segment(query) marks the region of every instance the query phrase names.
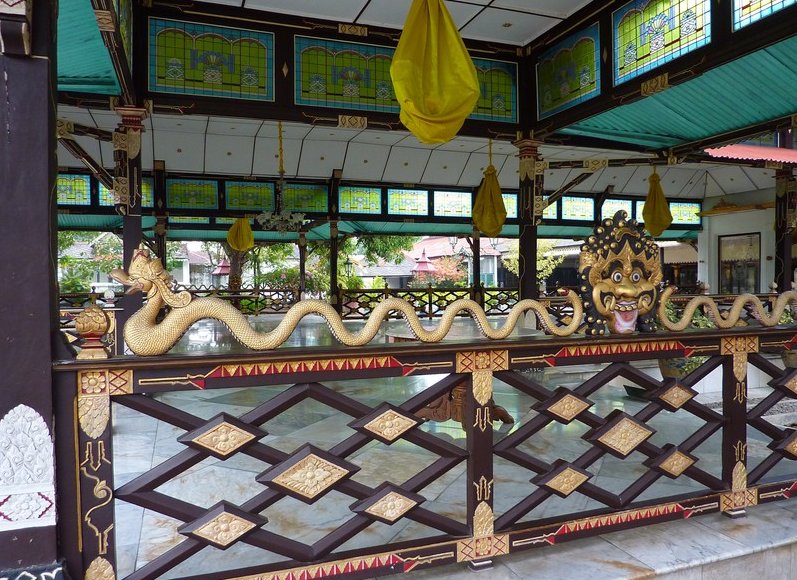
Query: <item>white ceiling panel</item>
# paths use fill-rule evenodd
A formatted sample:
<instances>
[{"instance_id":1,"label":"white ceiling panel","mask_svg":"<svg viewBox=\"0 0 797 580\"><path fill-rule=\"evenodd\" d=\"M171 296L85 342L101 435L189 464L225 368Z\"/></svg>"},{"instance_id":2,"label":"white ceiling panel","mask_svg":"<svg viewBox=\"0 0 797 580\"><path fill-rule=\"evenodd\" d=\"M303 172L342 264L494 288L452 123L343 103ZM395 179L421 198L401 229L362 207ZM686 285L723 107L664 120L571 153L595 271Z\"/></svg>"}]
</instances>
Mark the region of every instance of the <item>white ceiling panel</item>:
<instances>
[{"instance_id":1,"label":"white ceiling panel","mask_svg":"<svg viewBox=\"0 0 797 580\"><path fill-rule=\"evenodd\" d=\"M141 135L141 156L142 170L147 171L152 171L153 167L154 143L153 139L154 135L149 123L149 119L144 121L145 128Z\"/></svg>"},{"instance_id":2,"label":"white ceiling panel","mask_svg":"<svg viewBox=\"0 0 797 580\"><path fill-rule=\"evenodd\" d=\"M362 130L360 129L350 129L331 127L316 126L308 133L306 138L311 140L326 141L348 141L358 135Z\"/></svg>"},{"instance_id":3,"label":"white ceiling panel","mask_svg":"<svg viewBox=\"0 0 797 580\"><path fill-rule=\"evenodd\" d=\"M352 139L351 140L352 142L376 144L377 145L393 145L406 138L409 134L408 132L400 131L363 130Z\"/></svg>"},{"instance_id":4,"label":"white ceiling panel","mask_svg":"<svg viewBox=\"0 0 797 580\"><path fill-rule=\"evenodd\" d=\"M314 141L308 140L303 143L299 168L300 176L305 177L330 178L334 169L342 168L348 144L344 142Z\"/></svg>"},{"instance_id":5,"label":"white ceiling panel","mask_svg":"<svg viewBox=\"0 0 797 580\"><path fill-rule=\"evenodd\" d=\"M383 181L398 183L417 183L421 181L425 169L428 161L431 154L431 150L401 147L392 147L384 170Z\"/></svg>"},{"instance_id":6,"label":"white ceiling panel","mask_svg":"<svg viewBox=\"0 0 797 580\"><path fill-rule=\"evenodd\" d=\"M436 149L440 150L457 151L469 153L481 149L487 145L484 139L465 137L460 137L458 136L444 144L440 144Z\"/></svg>"},{"instance_id":7,"label":"white ceiling panel","mask_svg":"<svg viewBox=\"0 0 797 580\"><path fill-rule=\"evenodd\" d=\"M95 121L89 110L65 105L58 104L57 117L66 119L76 123L91 127L96 127Z\"/></svg>"},{"instance_id":8,"label":"white ceiling panel","mask_svg":"<svg viewBox=\"0 0 797 580\"><path fill-rule=\"evenodd\" d=\"M546 170L544 176L544 189L548 191L555 191L567 183L574 177L581 172L577 170L572 170L568 168L562 169L554 169Z\"/></svg>"},{"instance_id":9,"label":"white ceiling panel","mask_svg":"<svg viewBox=\"0 0 797 580\"><path fill-rule=\"evenodd\" d=\"M694 198L703 199L706 195L707 172L705 171L697 170L694 175L687 183L681 193L681 197Z\"/></svg>"},{"instance_id":10,"label":"white ceiling panel","mask_svg":"<svg viewBox=\"0 0 797 580\"><path fill-rule=\"evenodd\" d=\"M498 171L498 177L499 183L502 188L514 189L518 189L519 185L519 159L513 155L505 156L505 161Z\"/></svg>"},{"instance_id":11,"label":"white ceiling panel","mask_svg":"<svg viewBox=\"0 0 797 580\"><path fill-rule=\"evenodd\" d=\"M737 193L755 190L756 186L748 177L746 173L739 167L735 166L726 166L718 170L712 171L712 176L722 190L727 194Z\"/></svg>"},{"instance_id":12,"label":"white ceiling panel","mask_svg":"<svg viewBox=\"0 0 797 580\"><path fill-rule=\"evenodd\" d=\"M495 0L489 5L496 8L507 8L564 19L581 7L587 4L590 0L535 0L531 2L527 0Z\"/></svg>"},{"instance_id":13,"label":"white ceiling panel","mask_svg":"<svg viewBox=\"0 0 797 580\"><path fill-rule=\"evenodd\" d=\"M370 25L398 29L403 29L412 0L371 0L365 10L357 20L358 24ZM483 6L469 2L457 2L447 1L446 6L457 27L461 27L474 17Z\"/></svg>"},{"instance_id":14,"label":"white ceiling panel","mask_svg":"<svg viewBox=\"0 0 797 580\"><path fill-rule=\"evenodd\" d=\"M666 197L683 197L687 191L691 190L698 179L700 172L690 169L675 167L671 167L664 169L658 169L661 176L661 187Z\"/></svg>"},{"instance_id":15,"label":"white ceiling panel","mask_svg":"<svg viewBox=\"0 0 797 580\"><path fill-rule=\"evenodd\" d=\"M76 143L82 147L90 157L98 163L102 163L99 141L91 137L86 137L76 136L74 139ZM71 168L85 168L85 166L80 160L76 158L59 143L58 148L58 165ZM113 167L113 162L111 157L111 167Z\"/></svg>"},{"instance_id":16,"label":"white ceiling panel","mask_svg":"<svg viewBox=\"0 0 797 580\"><path fill-rule=\"evenodd\" d=\"M462 172L469 158L469 154L457 152L436 150L431 153L430 158L422 178L423 183L434 185L451 185L457 183Z\"/></svg>"},{"instance_id":17,"label":"white ceiling panel","mask_svg":"<svg viewBox=\"0 0 797 580\"><path fill-rule=\"evenodd\" d=\"M352 180L380 181L384 172L387 161L391 148L387 146L382 146L360 143L349 143L343 168L343 179Z\"/></svg>"},{"instance_id":18,"label":"white ceiling panel","mask_svg":"<svg viewBox=\"0 0 797 580\"><path fill-rule=\"evenodd\" d=\"M312 125L299 123L286 123L281 124L284 140L293 139L303 140L313 128ZM271 121L265 120L257 135L259 137L273 138L277 140L279 132L279 123L275 121Z\"/></svg>"},{"instance_id":19,"label":"white ceiling panel","mask_svg":"<svg viewBox=\"0 0 797 580\"><path fill-rule=\"evenodd\" d=\"M636 168L634 167L609 167L600 172L594 183L595 191L602 192L610 185L614 185L614 193L622 193L626 184L632 176Z\"/></svg>"},{"instance_id":20,"label":"white ceiling panel","mask_svg":"<svg viewBox=\"0 0 797 580\"><path fill-rule=\"evenodd\" d=\"M206 131L209 120L207 116L189 115L171 115L155 114L152 118L153 127L156 132L161 130L174 132L203 133Z\"/></svg>"},{"instance_id":21,"label":"white ceiling panel","mask_svg":"<svg viewBox=\"0 0 797 580\"><path fill-rule=\"evenodd\" d=\"M259 138L255 139L253 175L270 176L277 176L279 163L278 142L277 138ZM283 161L286 177L296 177L304 144L300 139L283 139ZM331 172L324 176L331 177Z\"/></svg>"},{"instance_id":22,"label":"white ceiling panel","mask_svg":"<svg viewBox=\"0 0 797 580\"><path fill-rule=\"evenodd\" d=\"M622 193L629 195L640 196L646 196L649 190L648 178L651 173L651 168L648 166L638 166L624 187Z\"/></svg>"},{"instance_id":23,"label":"white ceiling panel","mask_svg":"<svg viewBox=\"0 0 797 580\"><path fill-rule=\"evenodd\" d=\"M183 132L163 131L155 130L155 158L166 162L167 171L204 172L204 153L205 141L204 136L188 136Z\"/></svg>"},{"instance_id":24,"label":"white ceiling panel","mask_svg":"<svg viewBox=\"0 0 797 580\"><path fill-rule=\"evenodd\" d=\"M472 153L470 156L458 183L459 186L466 187L473 187L479 185L483 177L484 171L488 165L488 155L481 153ZM497 171L500 171L506 158L506 155L493 155L493 164Z\"/></svg>"},{"instance_id":25,"label":"white ceiling panel","mask_svg":"<svg viewBox=\"0 0 797 580\"><path fill-rule=\"evenodd\" d=\"M754 168L745 167L743 170L747 176L755 185L757 189L775 188L775 170L770 169Z\"/></svg>"},{"instance_id":26,"label":"white ceiling panel","mask_svg":"<svg viewBox=\"0 0 797 580\"><path fill-rule=\"evenodd\" d=\"M433 149L437 148L440 144L431 144L421 143L415 136L411 134L407 134L405 138L395 144L404 147L413 147L429 149Z\"/></svg>"},{"instance_id":27,"label":"white ceiling panel","mask_svg":"<svg viewBox=\"0 0 797 580\"><path fill-rule=\"evenodd\" d=\"M502 42L509 44L524 45L560 22L558 19L493 8L487 8L461 30L462 37L491 41L498 39Z\"/></svg>"},{"instance_id":28,"label":"white ceiling panel","mask_svg":"<svg viewBox=\"0 0 797 580\"><path fill-rule=\"evenodd\" d=\"M241 6L241 0L203 0L203 2L220 5L233 6Z\"/></svg>"},{"instance_id":29,"label":"white ceiling panel","mask_svg":"<svg viewBox=\"0 0 797 580\"><path fill-rule=\"evenodd\" d=\"M210 119L207 128L207 134L253 137L257 135L263 123L261 120L247 119L236 119L215 117Z\"/></svg>"},{"instance_id":30,"label":"white ceiling panel","mask_svg":"<svg viewBox=\"0 0 797 580\"><path fill-rule=\"evenodd\" d=\"M91 113L97 127L104 130L113 131L121 124L121 117L113 111L103 110L92 110Z\"/></svg>"},{"instance_id":31,"label":"white ceiling panel","mask_svg":"<svg viewBox=\"0 0 797 580\"><path fill-rule=\"evenodd\" d=\"M212 173L238 175L250 175L252 171L252 166L254 143L254 137L245 137L222 135L207 135L205 145L205 172Z\"/></svg>"},{"instance_id":32,"label":"white ceiling panel","mask_svg":"<svg viewBox=\"0 0 797 580\"><path fill-rule=\"evenodd\" d=\"M596 184L605 170L603 169L592 173L583 181L574 187L571 191L576 192L588 193L597 191ZM573 173L573 178L585 172L583 169L576 169Z\"/></svg>"},{"instance_id":33,"label":"white ceiling panel","mask_svg":"<svg viewBox=\"0 0 797 580\"><path fill-rule=\"evenodd\" d=\"M113 153L113 146L111 142L103 141L98 141L100 150L99 158L94 158L101 163L104 167L109 169L113 169L115 164ZM91 139L89 136L85 139Z\"/></svg>"},{"instance_id":34,"label":"white ceiling panel","mask_svg":"<svg viewBox=\"0 0 797 580\"><path fill-rule=\"evenodd\" d=\"M712 174L707 174L705 188L704 192L706 197L713 197L725 195L726 193L720 186L718 182L714 178Z\"/></svg>"},{"instance_id":35,"label":"white ceiling panel","mask_svg":"<svg viewBox=\"0 0 797 580\"><path fill-rule=\"evenodd\" d=\"M352 22L357 16L366 4L367 0L245 0L242 7L295 15L335 20L343 22Z\"/></svg>"}]
</instances>

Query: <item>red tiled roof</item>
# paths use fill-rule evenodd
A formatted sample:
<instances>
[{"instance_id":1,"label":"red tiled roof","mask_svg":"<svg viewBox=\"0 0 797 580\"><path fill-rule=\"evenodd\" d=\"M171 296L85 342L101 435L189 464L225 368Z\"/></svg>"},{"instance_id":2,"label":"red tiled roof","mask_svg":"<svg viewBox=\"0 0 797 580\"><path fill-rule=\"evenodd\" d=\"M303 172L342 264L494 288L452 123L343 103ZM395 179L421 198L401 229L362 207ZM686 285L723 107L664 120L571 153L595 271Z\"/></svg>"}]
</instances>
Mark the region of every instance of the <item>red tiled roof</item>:
<instances>
[{"instance_id":1,"label":"red tiled roof","mask_svg":"<svg viewBox=\"0 0 797 580\"><path fill-rule=\"evenodd\" d=\"M747 160L772 161L786 163L797 163L797 150L777 147L739 144L733 144L721 147L704 149L706 153L713 157L729 158L734 159Z\"/></svg>"}]
</instances>

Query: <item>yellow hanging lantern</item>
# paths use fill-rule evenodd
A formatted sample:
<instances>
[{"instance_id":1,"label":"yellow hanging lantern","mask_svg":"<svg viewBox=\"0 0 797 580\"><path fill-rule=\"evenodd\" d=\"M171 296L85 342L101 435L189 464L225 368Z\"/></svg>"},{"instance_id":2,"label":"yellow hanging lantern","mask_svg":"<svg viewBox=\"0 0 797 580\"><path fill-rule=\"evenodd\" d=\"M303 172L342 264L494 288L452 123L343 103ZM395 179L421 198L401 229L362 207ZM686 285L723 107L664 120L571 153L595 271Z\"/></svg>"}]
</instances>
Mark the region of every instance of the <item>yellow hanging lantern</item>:
<instances>
[{"instance_id":1,"label":"yellow hanging lantern","mask_svg":"<svg viewBox=\"0 0 797 580\"><path fill-rule=\"evenodd\" d=\"M248 250L254 246L254 237L248 218L238 218L228 231L227 236L227 240L232 249L239 252L243 252Z\"/></svg>"},{"instance_id":2,"label":"yellow hanging lantern","mask_svg":"<svg viewBox=\"0 0 797 580\"><path fill-rule=\"evenodd\" d=\"M475 68L456 27L442 0L413 0L406 22L393 58L390 71L396 96L401 108L400 117L403 124L423 143L445 143L455 136L468 116L472 113L479 98L480 90Z\"/></svg>"},{"instance_id":3,"label":"yellow hanging lantern","mask_svg":"<svg viewBox=\"0 0 797 580\"><path fill-rule=\"evenodd\" d=\"M490 237L497 236L501 231L507 215L495 167L492 164L492 142L490 139L488 147L488 166L484 172L484 178L478 190L473 210L473 225L484 234Z\"/></svg>"},{"instance_id":4,"label":"yellow hanging lantern","mask_svg":"<svg viewBox=\"0 0 797 580\"><path fill-rule=\"evenodd\" d=\"M653 172L649 178L649 191L644 205L643 214L644 225L646 230L655 237L660 236L667 228L672 223L673 219L669 206L660 184L660 176L656 173L656 169L654 165Z\"/></svg>"}]
</instances>

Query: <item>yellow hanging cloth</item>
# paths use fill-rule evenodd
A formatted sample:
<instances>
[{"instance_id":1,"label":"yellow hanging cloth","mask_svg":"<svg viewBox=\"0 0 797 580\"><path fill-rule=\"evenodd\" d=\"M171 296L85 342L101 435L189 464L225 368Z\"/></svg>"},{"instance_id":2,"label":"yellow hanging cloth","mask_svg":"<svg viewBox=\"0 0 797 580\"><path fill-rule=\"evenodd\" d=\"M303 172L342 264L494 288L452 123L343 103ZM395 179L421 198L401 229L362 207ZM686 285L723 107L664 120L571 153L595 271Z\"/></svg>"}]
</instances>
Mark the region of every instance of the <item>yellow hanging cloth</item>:
<instances>
[{"instance_id":1,"label":"yellow hanging cloth","mask_svg":"<svg viewBox=\"0 0 797 580\"><path fill-rule=\"evenodd\" d=\"M507 215L495 167L492 164L492 140L488 146L489 165L484 172L484 177L478 191L472 214L473 223L476 228L488 237L497 236L501 231Z\"/></svg>"},{"instance_id":2,"label":"yellow hanging cloth","mask_svg":"<svg viewBox=\"0 0 797 580\"><path fill-rule=\"evenodd\" d=\"M238 218L228 231L227 236L227 240L232 249L236 251L242 252L246 251L254 246L254 237L248 218Z\"/></svg>"},{"instance_id":3,"label":"yellow hanging cloth","mask_svg":"<svg viewBox=\"0 0 797 580\"><path fill-rule=\"evenodd\" d=\"M480 90L475 68L456 27L442 0L413 0L405 25L393 58L390 71L396 96L401 108L400 117L403 124L423 143L445 143L455 136L468 116L472 113L479 98Z\"/></svg>"},{"instance_id":4,"label":"yellow hanging cloth","mask_svg":"<svg viewBox=\"0 0 797 580\"><path fill-rule=\"evenodd\" d=\"M654 165L653 172L649 178L649 191L644 205L643 214L644 225L646 230L654 237L660 236L667 228L672 223L673 219L669 206L660 184L660 176L656 173L656 169Z\"/></svg>"}]
</instances>

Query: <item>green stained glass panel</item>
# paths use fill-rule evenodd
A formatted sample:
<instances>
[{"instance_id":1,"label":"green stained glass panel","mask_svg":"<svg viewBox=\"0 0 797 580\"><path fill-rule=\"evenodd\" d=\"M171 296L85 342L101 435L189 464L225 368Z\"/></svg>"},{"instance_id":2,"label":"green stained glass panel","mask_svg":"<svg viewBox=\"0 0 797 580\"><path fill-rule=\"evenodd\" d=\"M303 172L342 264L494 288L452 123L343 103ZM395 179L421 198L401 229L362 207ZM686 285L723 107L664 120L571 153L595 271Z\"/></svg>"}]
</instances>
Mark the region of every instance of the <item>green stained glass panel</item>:
<instances>
[{"instance_id":1,"label":"green stained glass panel","mask_svg":"<svg viewBox=\"0 0 797 580\"><path fill-rule=\"evenodd\" d=\"M154 208L154 180L150 177L146 177L142 179L142 188L141 192L142 198L142 207L147 208ZM100 206L115 206L113 192L100 183L99 186L99 202Z\"/></svg>"},{"instance_id":2,"label":"green stained glass panel","mask_svg":"<svg viewBox=\"0 0 797 580\"><path fill-rule=\"evenodd\" d=\"M289 211L303 213L328 213L328 189L326 185L320 184L312 184L290 183L284 185L283 198L283 207Z\"/></svg>"},{"instance_id":3,"label":"green stained glass panel","mask_svg":"<svg viewBox=\"0 0 797 580\"><path fill-rule=\"evenodd\" d=\"M543 212L542 218L548 220L557 220L557 202L553 202L553 203L547 206ZM545 199L547 200L547 196Z\"/></svg>"},{"instance_id":4,"label":"green stained glass panel","mask_svg":"<svg viewBox=\"0 0 797 580\"><path fill-rule=\"evenodd\" d=\"M636 76L644 73L709 43L711 39L711 0L634 0L612 13L614 48L614 84L618 85Z\"/></svg>"},{"instance_id":5,"label":"green stained glass panel","mask_svg":"<svg viewBox=\"0 0 797 580\"><path fill-rule=\"evenodd\" d=\"M601 219L612 218L617 211L624 210L630 219L633 214L633 204L632 200L610 199L606 199L603 204L601 214Z\"/></svg>"},{"instance_id":6,"label":"green stained glass panel","mask_svg":"<svg viewBox=\"0 0 797 580\"><path fill-rule=\"evenodd\" d=\"M796 0L733 0L733 15L734 31L738 30L754 22L767 17L780 10L794 4Z\"/></svg>"},{"instance_id":7,"label":"green stained glass panel","mask_svg":"<svg viewBox=\"0 0 797 580\"><path fill-rule=\"evenodd\" d=\"M381 214L381 188L363 187L341 186L339 189L339 213Z\"/></svg>"},{"instance_id":8,"label":"green stained glass panel","mask_svg":"<svg viewBox=\"0 0 797 580\"><path fill-rule=\"evenodd\" d=\"M562 220L594 221L594 201L592 198L567 196L561 198L562 208Z\"/></svg>"},{"instance_id":9,"label":"green stained glass panel","mask_svg":"<svg viewBox=\"0 0 797 580\"><path fill-rule=\"evenodd\" d=\"M640 223L644 223L643 213L645 202L644 200L642 201L635 201L635 217Z\"/></svg>"},{"instance_id":10,"label":"green stained glass panel","mask_svg":"<svg viewBox=\"0 0 797 580\"><path fill-rule=\"evenodd\" d=\"M701 225L701 218L698 214L701 210L701 206L699 203L689 202L670 202L669 206L673 219L673 224L690 225Z\"/></svg>"},{"instance_id":11,"label":"green stained glass panel","mask_svg":"<svg viewBox=\"0 0 797 580\"><path fill-rule=\"evenodd\" d=\"M507 219L516 219L518 216L518 195L514 193L502 193L502 197L507 214Z\"/></svg>"},{"instance_id":12,"label":"green stained glass panel","mask_svg":"<svg viewBox=\"0 0 797 580\"><path fill-rule=\"evenodd\" d=\"M218 185L216 181L206 180L182 179L166 179L166 185L167 207L171 209L218 209Z\"/></svg>"},{"instance_id":13,"label":"green stained glass panel","mask_svg":"<svg viewBox=\"0 0 797 580\"><path fill-rule=\"evenodd\" d=\"M155 18L149 18L149 90L156 92L186 94L190 95L274 101L274 69L273 34L251 30Z\"/></svg>"},{"instance_id":14,"label":"green stained glass panel","mask_svg":"<svg viewBox=\"0 0 797 580\"><path fill-rule=\"evenodd\" d=\"M230 210L236 210L269 211L274 209L274 184L270 183L235 181L225 182L226 200L226 208Z\"/></svg>"},{"instance_id":15,"label":"green stained glass panel","mask_svg":"<svg viewBox=\"0 0 797 580\"><path fill-rule=\"evenodd\" d=\"M388 190L388 213L394 215L428 215L428 190L388 189Z\"/></svg>"},{"instance_id":16,"label":"green stained glass panel","mask_svg":"<svg viewBox=\"0 0 797 580\"><path fill-rule=\"evenodd\" d=\"M169 218L169 223L174 224L209 224L211 219L204 217L174 216Z\"/></svg>"},{"instance_id":17,"label":"green stained glass panel","mask_svg":"<svg viewBox=\"0 0 797 580\"><path fill-rule=\"evenodd\" d=\"M57 203L60 205L91 205L90 186L91 178L87 175L62 174L58 176L56 185L57 195Z\"/></svg>"},{"instance_id":18,"label":"green stained glass panel","mask_svg":"<svg viewBox=\"0 0 797 580\"><path fill-rule=\"evenodd\" d=\"M237 218L217 217L214 222L219 225L230 225L234 224L237 220ZM250 225L254 225L254 219L248 219Z\"/></svg>"},{"instance_id":19,"label":"green stained glass panel","mask_svg":"<svg viewBox=\"0 0 797 580\"><path fill-rule=\"evenodd\" d=\"M444 217L471 217L472 203L472 196L471 192L448 191L434 191L434 215Z\"/></svg>"}]
</instances>

